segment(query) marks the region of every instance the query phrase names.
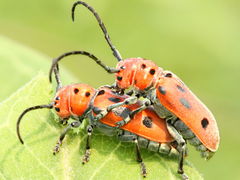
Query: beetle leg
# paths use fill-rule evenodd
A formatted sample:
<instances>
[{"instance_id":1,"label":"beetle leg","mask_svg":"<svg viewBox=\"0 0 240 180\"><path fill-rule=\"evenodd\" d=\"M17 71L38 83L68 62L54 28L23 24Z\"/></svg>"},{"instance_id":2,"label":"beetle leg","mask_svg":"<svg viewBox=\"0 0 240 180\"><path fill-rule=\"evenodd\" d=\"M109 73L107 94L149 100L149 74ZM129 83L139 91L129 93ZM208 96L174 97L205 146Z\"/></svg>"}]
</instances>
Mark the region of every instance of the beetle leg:
<instances>
[{"instance_id":1,"label":"beetle leg","mask_svg":"<svg viewBox=\"0 0 240 180\"><path fill-rule=\"evenodd\" d=\"M136 114L144 110L150 106L152 104L150 100L148 99L144 99L142 102L142 106L141 106L137 109L133 111L132 110L131 117L132 117Z\"/></svg>"},{"instance_id":2,"label":"beetle leg","mask_svg":"<svg viewBox=\"0 0 240 180\"><path fill-rule=\"evenodd\" d=\"M64 119L60 119L59 122L59 123L63 125L67 125L68 121L69 118L62 118Z\"/></svg>"},{"instance_id":3,"label":"beetle leg","mask_svg":"<svg viewBox=\"0 0 240 180\"><path fill-rule=\"evenodd\" d=\"M113 89L113 91L116 87L116 83L111 84L113 85L104 85L99 88L105 87L109 89Z\"/></svg>"},{"instance_id":4,"label":"beetle leg","mask_svg":"<svg viewBox=\"0 0 240 180\"><path fill-rule=\"evenodd\" d=\"M135 114L136 114L144 110L150 106L151 105L151 101L148 99L144 99L142 102L142 106L141 106L137 109L131 112L130 117L133 118Z\"/></svg>"},{"instance_id":5,"label":"beetle leg","mask_svg":"<svg viewBox=\"0 0 240 180\"><path fill-rule=\"evenodd\" d=\"M133 142L135 143L136 151L136 159L137 161L140 165L141 171L141 175L142 173L143 177L146 177L147 171L146 172L146 167L142 159L139 146L139 143L136 135L131 133L127 131L124 131L120 130L118 135L119 139L120 140L126 142Z\"/></svg>"},{"instance_id":6,"label":"beetle leg","mask_svg":"<svg viewBox=\"0 0 240 180\"><path fill-rule=\"evenodd\" d=\"M136 114L140 112L145 109L147 108L142 106L141 107L131 112L130 112L128 116L122 120L115 123L117 126L116 128L119 128L123 126L129 122L134 116Z\"/></svg>"},{"instance_id":7,"label":"beetle leg","mask_svg":"<svg viewBox=\"0 0 240 180\"><path fill-rule=\"evenodd\" d=\"M136 138L134 141L136 145L136 152L137 162L139 162L141 169L141 174L144 176L142 177L146 177L147 172L146 171L146 167L142 159L139 146L138 141Z\"/></svg>"},{"instance_id":8,"label":"beetle leg","mask_svg":"<svg viewBox=\"0 0 240 180\"><path fill-rule=\"evenodd\" d=\"M87 139L85 153L82 160L82 164L84 164L88 162L90 158L90 140L93 130L93 126L89 125L87 127Z\"/></svg>"},{"instance_id":9,"label":"beetle leg","mask_svg":"<svg viewBox=\"0 0 240 180\"><path fill-rule=\"evenodd\" d=\"M126 93L126 94L130 96L132 96L134 94L134 90L131 90Z\"/></svg>"},{"instance_id":10,"label":"beetle leg","mask_svg":"<svg viewBox=\"0 0 240 180\"><path fill-rule=\"evenodd\" d=\"M122 120L115 123L117 125L116 128L119 128L123 126L129 122L131 119L129 114L127 117Z\"/></svg>"},{"instance_id":11,"label":"beetle leg","mask_svg":"<svg viewBox=\"0 0 240 180\"><path fill-rule=\"evenodd\" d=\"M119 128L128 123L134 116L136 114L142 111L148 107L150 104L151 106L151 101L148 99L144 99L143 101L143 105L136 109L131 112L128 117L127 117L121 121L117 122L116 125L117 123L117 128Z\"/></svg>"},{"instance_id":12,"label":"beetle leg","mask_svg":"<svg viewBox=\"0 0 240 180\"><path fill-rule=\"evenodd\" d=\"M166 121L168 131L177 142L178 143L178 147L177 148L179 152L179 158L178 169L178 173L182 175L182 177L184 180L188 179L188 176L184 173L183 166L184 159L186 152L186 142L183 138L181 134L179 134L179 133L174 127L171 122L172 120L172 118L168 118Z\"/></svg>"},{"instance_id":13,"label":"beetle leg","mask_svg":"<svg viewBox=\"0 0 240 180\"><path fill-rule=\"evenodd\" d=\"M63 131L60 135L60 136L57 142L55 148L54 146L53 153L54 155L59 152L60 148L60 147L62 144L62 142L65 137L65 136L70 129L72 128L76 128L80 126L81 124L81 122L77 121L73 121L75 122L70 123Z\"/></svg>"},{"instance_id":14,"label":"beetle leg","mask_svg":"<svg viewBox=\"0 0 240 180\"><path fill-rule=\"evenodd\" d=\"M136 97L130 97L126 99L122 102L118 102L120 103L113 104L107 107L107 110L108 112L115 108L119 107L123 105L127 105L134 104L137 102L138 98Z\"/></svg>"},{"instance_id":15,"label":"beetle leg","mask_svg":"<svg viewBox=\"0 0 240 180\"><path fill-rule=\"evenodd\" d=\"M109 112L114 109L124 105L135 104L137 101L137 97L130 97L121 102L113 104L109 106L105 109L104 109L96 115L95 119L97 120L101 119L107 115L108 113Z\"/></svg>"}]
</instances>

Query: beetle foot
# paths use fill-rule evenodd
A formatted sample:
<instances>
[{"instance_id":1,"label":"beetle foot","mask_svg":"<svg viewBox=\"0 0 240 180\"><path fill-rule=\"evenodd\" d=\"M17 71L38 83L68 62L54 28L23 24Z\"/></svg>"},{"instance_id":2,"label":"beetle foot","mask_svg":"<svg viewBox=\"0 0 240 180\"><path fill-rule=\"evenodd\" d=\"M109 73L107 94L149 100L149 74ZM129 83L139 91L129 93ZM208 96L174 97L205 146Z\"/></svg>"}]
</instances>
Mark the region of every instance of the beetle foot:
<instances>
[{"instance_id":1,"label":"beetle foot","mask_svg":"<svg viewBox=\"0 0 240 180\"><path fill-rule=\"evenodd\" d=\"M61 143L59 140L53 150L53 155L55 155L60 151L60 147L62 143Z\"/></svg>"},{"instance_id":2,"label":"beetle foot","mask_svg":"<svg viewBox=\"0 0 240 180\"><path fill-rule=\"evenodd\" d=\"M141 169L141 173L144 178L147 176L147 172L145 164L142 162L140 163Z\"/></svg>"},{"instance_id":3,"label":"beetle foot","mask_svg":"<svg viewBox=\"0 0 240 180\"><path fill-rule=\"evenodd\" d=\"M182 175L182 179L185 180L189 180L188 176L184 173Z\"/></svg>"},{"instance_id":4,"label":"beetle foot","mask_svg":"<svg viewBox=\"0 0 240 180\"><path fill-rule=\"evenodd\" d=\"M178 170L178 172L182 177L183 180L189 180L188 176L185 174L183 170Z\"/></svg>"},{"instance_id":5,"label":"beetle foot","mask_svg":"<svg viewBox=\"0 0 240 180\"><path fill-rule=\"evenodd\" d=\"M83 164L87 163L90 159L90 149L86 149L85 155L83 156L82 163Z\"/></svg>"}]
</instances>

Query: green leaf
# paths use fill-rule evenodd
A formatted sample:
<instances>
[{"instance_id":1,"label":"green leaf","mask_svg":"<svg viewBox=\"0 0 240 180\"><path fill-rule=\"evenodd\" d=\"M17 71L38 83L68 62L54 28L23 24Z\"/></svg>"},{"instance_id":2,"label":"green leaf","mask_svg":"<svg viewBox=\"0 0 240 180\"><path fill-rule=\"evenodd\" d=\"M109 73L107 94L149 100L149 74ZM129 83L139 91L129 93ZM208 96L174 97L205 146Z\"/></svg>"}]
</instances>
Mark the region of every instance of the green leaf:
<instances>
[{"instance_id":1,"label":"green leaf","mask_svg":"<svg viewBox=\"0 0 240 180\"><path fill-rule=\"evenodd\" d=\"M21 86L28 82L34 76L40 71L48 72L50 67L51 58L44 55L33 50L5 37L0 36L0 48L1 46L0 55L0 69L1 67L0 76L0 84L3 86L0 91L0 102L6 98L14 92ZM67 72L63 72L63 79L73 79L73 77Z\"/></svg>"},{"instance_id":2,"label":"green leaf","mask_svg":"<svg viewBox=\"0 0 240 180\"><path fill-rule=\"evenodd\" d=\"M46 60L50 59L7 39L0 37L0 44L4 45L4 52L0 53L2 58L6 60L12 58L12 62L18 61L19 64L11 63L7 66L5 61L0 61L1 65L5 63L6 68L12 69L14 74L9 77L17 77L20 85L34 74L36 75L33 79L18 90L14 90L14 93L10 97L6 98L7 92L3 97L6 99L0 103L0 142L1 146L0 151L0 179L71 179L143 179L140 174L140 168L135 159L134 149L134 145L130 143L120 143L115 136L111 137L106 136L95 130L92 138L91 145L92 148L91 153L90 162L83 166L81 162L86 141L86 134L84 129L78 133L70 132L64 141L59 153L55 156L51 153L60 134L64 127L59 124L54 113L49 110L38 110L30 112L24 116L21 126L21 133L25 142L24 146L19 142L16 135L16 122L18 117L23 110L31 106L42 104L48 104L54 96L53 89L55 89L48 81L46 73L36 73L40 70L48 72L51 63ZM177 159L155 153L142 149L141 152L148 171L148 179L179 179L180 177L177 173ZM194 167L187 162L184 167L186 172L191 179L203 179ZM18 87L15 83L5 82L9 89ZM69 74L63 72L65 79L73 79ZM14 49L13 54L8 48Z\"/></svg>"}]
</instances>

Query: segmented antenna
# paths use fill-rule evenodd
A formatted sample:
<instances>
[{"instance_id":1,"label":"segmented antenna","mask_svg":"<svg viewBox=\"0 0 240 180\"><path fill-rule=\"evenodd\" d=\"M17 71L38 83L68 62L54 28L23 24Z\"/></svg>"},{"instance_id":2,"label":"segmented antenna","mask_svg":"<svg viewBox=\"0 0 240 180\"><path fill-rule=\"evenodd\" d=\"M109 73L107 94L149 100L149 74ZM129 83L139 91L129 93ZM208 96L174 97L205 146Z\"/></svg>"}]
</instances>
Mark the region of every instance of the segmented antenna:
<instances>
[{"instance_id":1,"label":"segmented antenna","mask_svg":"<svg viewBox=\"0 0 240 180\"><path fill-rule=\"evenodd\" d=\"M49 81L52 82L52 73L54 69L56 78L57 82L59 81L57 79L59 79L58 76L59 78L58 69L57 71L56 69L57 65L58 67L58 62L65 57L72 55L77 55L79 54L87 56L93 60L99 65L103 68L109 73L116 73L120 71L121 70L113 68L106 66L108 65L103 64L102 61L92 54L88 52L84 51L72 51L70 52L65 53L54 59L53 58L51 69L50 67L49 77ZM56 74L56 70L57 72Z\"/></svg>"},{"instance_id":2,"label":"segmented antenna","mask_svg":"<svg viewBox=\"0 0 240 180\"><path fill-rule=\"evenodd\" d=\"M96 19L103 33L106 40L112 51L114 56L116 57L119 62L120 60L121 62L122 58L119 52L116 48L112 43L109 35L103 22L96 11L95 10L95 9L90 6L86 3L82 1L78 1L74 3L72 9L72 18L73 22L75 18L74 15L75 9L77 5L82 5L89 9L92 12Z\"/></svg>"},{"instance_id":3,"label":"segmented antenna","mask_svg":"<svg viewBox=\"0 0 240 180\"><path fill-rule=\"evenodd\" d=\"M42 105L35 106L25 109L19 117L17 121L16 127L17 135L21 143L24 144L24 142L22 138L21 139L20 128L20 124L21 120L26 113L33 110L46 108L50 109L53 108L53 104L51 103L52 104Z\"/></svg>"}]
</instances>

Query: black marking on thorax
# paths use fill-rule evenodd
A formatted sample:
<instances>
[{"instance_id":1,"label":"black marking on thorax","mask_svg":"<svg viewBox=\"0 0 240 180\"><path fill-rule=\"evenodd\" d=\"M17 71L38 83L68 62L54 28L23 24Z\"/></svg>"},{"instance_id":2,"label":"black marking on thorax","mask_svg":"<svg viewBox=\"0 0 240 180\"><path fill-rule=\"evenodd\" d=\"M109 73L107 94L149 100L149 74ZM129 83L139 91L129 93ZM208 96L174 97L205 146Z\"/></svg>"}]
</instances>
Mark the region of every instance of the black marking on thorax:
<instances>
[{"instance_id":1,"label":"black marking on thorax","mask_svg":"<svg viewBox=\"0 0 240 180\"><path fill-rule=\"evenodd\" d=\"M168 73L164 75L166 76L164 77L168 77L171 78L172 77L172 73Z\"/></svg>"},{"instance_id":2,"label":"black marking on thorax","mask_svg":"<svg viewBox=\"0 0 240 180\"><path fill-rule=\"evenodd\" d=\"M142 64L141 67L143 69L147 68L146 67L146 64Z\"/></svg>"},{"instance_id":3,"label":"black marking on thorax","mask_svg":"<svg viewBox=\"0 0 240 180\"><path fill-rule=\"evenodd\" d=\"M105 93L105 90L100 90L97 95L97 96L102 95Z\"/></svg>"},{"instance_id":4,"label":"black marking on thorax","mask_svg":"<svg viewBox=\"0 0 240 180\"><path fill-rule=\"evenodd\" d=\"M148 72L152 75L156 74L155 73L155 69L152 69Z\"/></svg>"},{"instance_id":5,"label":"black marking on thorax","mask_svg":"<svg viewBox=\"0 0 240 180\"><path fill-rule=\"evenodd\" d=\"M74 92L76 95L79 91L79 89L77 88L76 89L75 87Z\"/></svg>"},{"instance_id":6,"label":"black marking on thorax","mask_svg":"<svg viewBox=\"0 0 240 180\"><path fill-rule=\"evenodd\" d=\"M87 97L91 96L90 95L90 92L86 92L85 95Z\"/></svg>"}]
</instances>

